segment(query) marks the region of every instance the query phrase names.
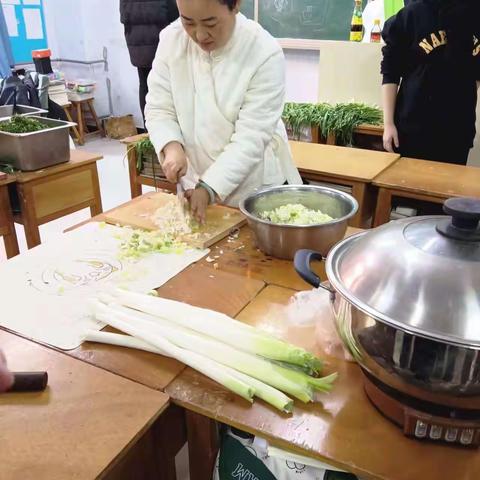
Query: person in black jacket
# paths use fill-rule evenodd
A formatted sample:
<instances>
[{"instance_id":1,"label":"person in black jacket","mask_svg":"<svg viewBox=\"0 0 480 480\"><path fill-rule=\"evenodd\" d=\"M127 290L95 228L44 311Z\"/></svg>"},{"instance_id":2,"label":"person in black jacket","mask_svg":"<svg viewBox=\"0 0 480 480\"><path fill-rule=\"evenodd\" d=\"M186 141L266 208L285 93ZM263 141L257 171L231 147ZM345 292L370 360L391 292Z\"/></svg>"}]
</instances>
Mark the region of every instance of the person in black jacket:
<instances>
[{"instance_id":1,"label":"person in black jacket","mask_svg":"<svg viewBox=\"0 0 480 480\"><path fill-rule=\"evenodd\" d=\"M398 150L402 156L466 165L475 135L477 93L480 77L479 0L417 0L411 2L386 22L383 32L385 43L382 60L384 117L385 126L384 147L388 151Z\"/></svg>"},{"instance_id":2,"label":"person in black jacket","mask_svg":"<svg viewBox=\"0 0 480 480\"><path fill-rule=\"evenodd\" d=\"M126 42L128 47L132 65L138 68L139 84L139 98L142 115L144 115L146 93L148 93L147 79L151 69L159 41L159 35L162 30L172 22L178 18L178 10L175 0L120 0L120 15L121 21L124 25Z\"/></svg>"}]
</instances>

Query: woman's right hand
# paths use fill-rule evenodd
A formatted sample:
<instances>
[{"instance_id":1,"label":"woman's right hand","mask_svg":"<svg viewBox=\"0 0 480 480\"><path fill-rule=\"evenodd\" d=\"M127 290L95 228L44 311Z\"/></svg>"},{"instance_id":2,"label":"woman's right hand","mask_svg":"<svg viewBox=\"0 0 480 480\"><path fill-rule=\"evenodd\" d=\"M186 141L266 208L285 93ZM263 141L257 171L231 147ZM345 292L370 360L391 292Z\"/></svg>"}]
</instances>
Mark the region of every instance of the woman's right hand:
<instances>
[{"instance_id":1,"label":"woman's right hand","mask_svg":"<svg viewBox=\"0 0 480 480\"><path fill-rule=\"evenodd\" d=\"M0 349L0 392L6 391L12 386L13 382L13 375L8 369L6 365L6 361L2 351Z\"/></svg>"},{"instance_id":2,"label":"woman's right hand","mask_svg":"<svg viewBox=\"0 0 480 480\"><path fill-rule=\"evenodd\" d=\"M187 158L182 145L177 142L171 142L165 146L163 150L164 156L164 160L162 166L163 171L168 181L172 183L177 183L187 172Z\"/></svg>"},{"instance_id":3,"label":"woman's right hand","mask_svg":"<svg viewBox=\"0 0 480 480\"><path fill-rule=\"evenodd\" d=\"M400 145L399 140L398 131L395 125L393 124L387 124L384 126L383 143L384 149L388 152L395 153L395 148L398 149Z\"/></svg>"}]
</instances>

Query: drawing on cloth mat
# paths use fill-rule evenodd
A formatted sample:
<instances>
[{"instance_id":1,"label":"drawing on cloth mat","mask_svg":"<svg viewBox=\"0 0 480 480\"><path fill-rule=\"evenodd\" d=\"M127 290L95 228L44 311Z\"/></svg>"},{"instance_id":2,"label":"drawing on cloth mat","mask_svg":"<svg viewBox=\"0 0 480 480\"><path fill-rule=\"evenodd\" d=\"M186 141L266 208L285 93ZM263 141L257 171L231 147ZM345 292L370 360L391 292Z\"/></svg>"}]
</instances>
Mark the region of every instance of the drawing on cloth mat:
<instances>
[{"instance_id":1,"label":"drawing on cloth mat","mask_svg":"<svg viewBox=\"0 0 480 480\"><path fill-rule=\"evenodd\" d=\"M109 278L115 273L123 269L122 262L108 253L102 252L93 252L79 258L64 260L55 265L47 267L42 271L30 276L27 281L30 286L38 291L55 295L63 295L81 287L91 287Z\"/></svg>"}]
</instances>

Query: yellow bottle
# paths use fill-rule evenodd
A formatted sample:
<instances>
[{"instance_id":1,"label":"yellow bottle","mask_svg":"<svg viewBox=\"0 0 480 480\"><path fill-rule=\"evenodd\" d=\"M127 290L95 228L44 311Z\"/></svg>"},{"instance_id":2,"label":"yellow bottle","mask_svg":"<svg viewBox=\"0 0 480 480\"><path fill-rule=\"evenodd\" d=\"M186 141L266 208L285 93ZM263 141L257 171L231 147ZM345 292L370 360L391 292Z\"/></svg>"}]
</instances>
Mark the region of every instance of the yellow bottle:
<instances>
[{"instance_id":1,"label":"yellow bottle","mask_svg":"<svg viewBox=\"0 0 480 480\"><path fill-rule=\"evenodd\" d=\"M361 42L363 38L363 17L362 4L362 0L355 0L355 5L353 14L352 18L350 36L350 41Z\"/></svg>"}]
</instances>

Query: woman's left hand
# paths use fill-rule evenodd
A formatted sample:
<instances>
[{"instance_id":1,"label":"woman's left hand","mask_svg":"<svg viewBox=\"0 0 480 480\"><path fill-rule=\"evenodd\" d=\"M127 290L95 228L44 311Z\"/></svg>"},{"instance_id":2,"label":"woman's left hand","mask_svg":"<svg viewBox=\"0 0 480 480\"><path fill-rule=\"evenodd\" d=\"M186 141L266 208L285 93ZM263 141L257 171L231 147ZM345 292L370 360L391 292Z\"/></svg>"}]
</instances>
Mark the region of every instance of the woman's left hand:
<instances>
[{"instance_id":1,"label":"woman's left hand","mask_svg":"<svg viewBox=\"0 0 480 480\"><path fill-rule=\"evenodd\" d=\"M200 224L204 224L206 220L206 211L210 201L210 196L208 191L203 187L198 187L193 190L185 191L185 196L189 199L190 203L191 212L193 216Z\"/></svg>"}]
</instances>

